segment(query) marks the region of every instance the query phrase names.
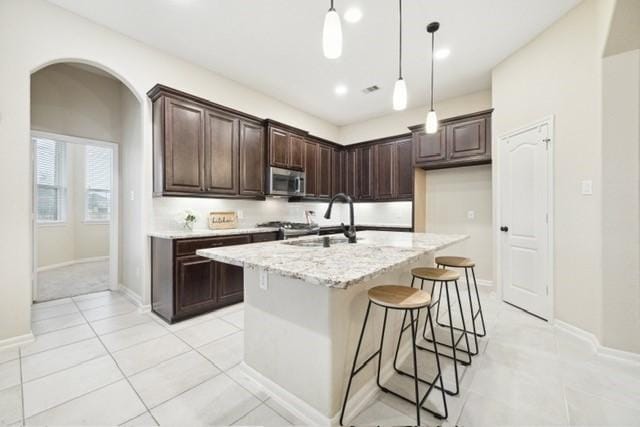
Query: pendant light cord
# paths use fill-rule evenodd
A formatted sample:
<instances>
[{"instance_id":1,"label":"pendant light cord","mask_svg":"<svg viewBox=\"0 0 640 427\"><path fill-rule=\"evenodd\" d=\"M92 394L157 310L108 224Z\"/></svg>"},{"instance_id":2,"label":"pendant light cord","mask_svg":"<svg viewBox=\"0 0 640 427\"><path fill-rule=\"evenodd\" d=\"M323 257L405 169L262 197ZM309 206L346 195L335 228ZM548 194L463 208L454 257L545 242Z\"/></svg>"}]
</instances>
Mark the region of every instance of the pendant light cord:
<instances>
[{"instance_id":1,"label":"pendant light cord","mask_svg":"<svg viewBox=\"0 0 640 427\"><path fill-rule=\"evenodd\" d=\"M433 111L433 101L434 81L434 44L435 32L432 32L432 38L431 65L431 111Z\"/></svg>"},{"instance_id":2,"label":"pendant light cord","mask_svg":"<svg viewBox=\"0 0 640 427\"><path fill-rule=\"evenodd\" d=\"M403 39L402 34L402 0L399 0L399 79L402 79L402 43Z\"/></svg>"},{"instance_id":3,"label":"pendant light cord","mask_svg":"<svg viewBox=\"0 0 640 427\"><path fill-rule=\"evenodd\" d=\"M330 11L332 10L336 10L334 8L334 0L330 0Z\"/></svg>"}]
</instances>

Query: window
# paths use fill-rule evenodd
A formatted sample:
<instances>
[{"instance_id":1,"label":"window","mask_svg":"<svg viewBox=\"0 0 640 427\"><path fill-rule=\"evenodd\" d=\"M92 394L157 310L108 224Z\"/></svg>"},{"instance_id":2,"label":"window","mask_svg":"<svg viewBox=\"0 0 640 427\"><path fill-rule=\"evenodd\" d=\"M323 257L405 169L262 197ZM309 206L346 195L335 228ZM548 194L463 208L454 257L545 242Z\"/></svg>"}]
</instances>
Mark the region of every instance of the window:
<instances>
[{"instance_id":1,"label":"window","mask_svg":"<svg viewBox=\"0 0 640 427\"><path fill-rule=\"evenodd\" d=\"M108 222L110 219L111 207L112 153L112 149L95 146L85 146L85 181L86 185L85 200L85 221L92 222Z\"/></svg>"},{"instance_id":2,"label":"window","mask_svg":"<svg viewBox=\"0 0 640 427\"><path fill-rule=\"evenodd\" d=\"M35 167L37 191L37 221L40 223L47 223L64 222L66 214L67 193L65 176L66 152L65 143L41 138L33 138L35 150L36 165Z\"/></svg>"}]
</instances>

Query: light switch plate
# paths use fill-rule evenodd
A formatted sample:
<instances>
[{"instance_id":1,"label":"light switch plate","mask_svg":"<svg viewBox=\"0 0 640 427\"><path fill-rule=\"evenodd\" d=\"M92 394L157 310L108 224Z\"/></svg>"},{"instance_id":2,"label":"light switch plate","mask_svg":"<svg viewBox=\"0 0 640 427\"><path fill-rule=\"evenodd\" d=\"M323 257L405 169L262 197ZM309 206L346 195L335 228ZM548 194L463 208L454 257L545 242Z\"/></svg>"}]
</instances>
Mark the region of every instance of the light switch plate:
<instances>
[{"instance_id":1,"label":"light switch plate","mask_svg":"<svg viewBox=\"0 0 640 427\"><path fill-rule=\"evenodd\" d=\"M583 180L581 184L581 194L584 195L592 195L593 193L593 182L590 180Z\"/></svg>"},{"instance_id":2,"label":"light switch plate","mask_svg":"<svg viewBox=\"0 0 640 427\"><path fill-rule=\"evenodd\" d=\"M471 210L470 209L467 213L467 217L470 221L471 220L475 219L475 211Z\"/></svg>"},{"instance_id":3,"label":"light switch plate","mask_svg":"<svg viewBox=\"0 0 640 427\"><path fill-rule=\"evenodd\" d=\"M259 285L260 289L264 290L268 290L268 274L267 270L261 268L260 270L259 268Z\"/></svg>"}]
</instances>

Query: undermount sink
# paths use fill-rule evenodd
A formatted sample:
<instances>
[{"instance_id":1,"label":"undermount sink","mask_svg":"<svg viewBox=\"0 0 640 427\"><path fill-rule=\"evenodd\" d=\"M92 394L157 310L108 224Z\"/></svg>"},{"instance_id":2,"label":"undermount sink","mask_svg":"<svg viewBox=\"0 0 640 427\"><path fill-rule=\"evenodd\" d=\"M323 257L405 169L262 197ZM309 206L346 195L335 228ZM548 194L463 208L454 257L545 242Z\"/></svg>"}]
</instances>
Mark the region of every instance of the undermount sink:
<instances>
[{"instance_id":1,"label":"undermount sink","mask_svg":"<svg viewBox=\"0 0 640 427\"><path fill-rule=\"evenodd\" d=\"M331 237L327 236L314 239L294 240L289 240L281 242L284 244L296 246L311 247L329 247L333 245L344 244L349 244L347 237ZM357 241L361 241L363 239L357 239Z\"/></svg>"}]
</instances>

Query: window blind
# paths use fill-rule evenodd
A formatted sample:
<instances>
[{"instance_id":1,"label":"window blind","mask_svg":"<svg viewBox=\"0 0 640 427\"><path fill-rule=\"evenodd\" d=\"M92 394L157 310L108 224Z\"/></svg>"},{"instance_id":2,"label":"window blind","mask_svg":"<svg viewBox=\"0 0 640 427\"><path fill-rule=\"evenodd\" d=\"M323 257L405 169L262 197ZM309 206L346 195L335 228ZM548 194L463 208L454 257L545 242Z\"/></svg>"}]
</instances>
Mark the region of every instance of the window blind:
<instances>
[{"instance_id":1,"label":"window blind","mask_svg":"<svg viewBox=\"0 0 640 427\"><path fill-rule=\"evenodd\" d=\"M85 164L86 199L85 220L90 221L110 221L111 205L112 159L112 149L95 146L86 146L85 156L86 166Z\"/></svg>"},{"instance_id":2,"label":"window blind","mask_svg":"<svg viewBox=\"0 0 640 427\"><path fill-rule=\"evenodd\" d=\"M57 222L64 221L64 209L66 202L66 192L64 175L65 167L65 144L60 142L47 139L34 138L36 165L35 170L36 174L37 194L37 220L40 222Z\"/></svg>"}]
</instances>

